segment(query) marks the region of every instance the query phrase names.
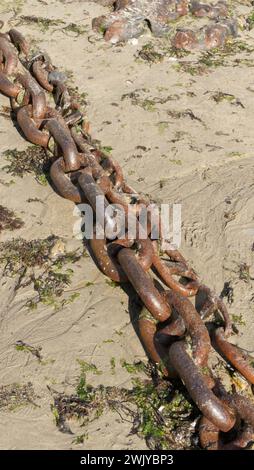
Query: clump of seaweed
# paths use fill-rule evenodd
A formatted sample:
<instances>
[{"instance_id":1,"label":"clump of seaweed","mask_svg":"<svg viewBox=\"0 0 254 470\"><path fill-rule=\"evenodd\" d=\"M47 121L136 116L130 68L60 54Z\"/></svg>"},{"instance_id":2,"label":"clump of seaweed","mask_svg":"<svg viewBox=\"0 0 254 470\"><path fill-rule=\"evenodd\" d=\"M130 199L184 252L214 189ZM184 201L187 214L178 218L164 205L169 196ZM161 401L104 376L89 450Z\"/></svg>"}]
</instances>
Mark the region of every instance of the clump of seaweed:
<instances>
[{"instance_id":1,"label":"clump of seaweed","mask_svg":"<svg viewBox=\"0 0 254 470\"><path fill-rule=\"evenodd\" d=\"M29 383L23 385L16 383L11 384L0 387L0 409L8 411L15 411L20 408L27 405L32 404L35 406L37 406L34 402L36 398L33 387L31 382L27 382Z\"/></svg>"},{"instance_id":2,"label":"clump of seaweed","mask_svg":"<svg viewBox=\"0 0 254 470\"><path fill-rule=\"evenodd\" d=\"M159 52L155 50L154 45L150 43L146 44L145 44L138 53L137 57L150 64L154 63L158 63L163 61L164 59L164 55Z\"/></svg>"},{"instance_id":3,"label":"clump of seaweed","mask_svg":"<svg viewBox=\"0 0 254 470\"><path fill-rule=\"evenodd\" d=\"M8 275L14 275L21 272L25 269L37 267L42 267L48 261L51 250L58 238L54 235L43 239L37 239L29 241L21 238L18 238L7 241L0 244L0 264L4 266L4 273Z\"/></svg>"},{"instance_id":4,"label":"clump of seaweed","mask_svg":"<svg viewBox=\"0 0 254 470\"><path fill-rule=\"evenodd\" d=\"M226 102L230 103L231 105L240 106L243 108L244 108L244 106L238 98L237 98L232 94L219 91L217 91L211 95L211 99L215 101L218 104L225 101Z\"/></svg>"},{"instance_id":5,"label":"clump of seaweed","mask_svg":"<svg viewBox=\"0 0 254 470\"><path fill-rule=\"evenodd\" d=\"M73 270L69 269L64 273L56 271L54 269L50 269L39 276L31 276L31 281L33 282L33 286L38 295L36 299L28 301L27 304L31 310L32 309L36 308L38 303L41 302L46 305L50 305L57 308L56 298L61 296L63 294L65 287L69 286L71 282L71 275L73 274Z\"/></svg>"},{"instance_id":6,"label":"clump of seaweed","mask_svg":"<svg viewBox=\"0 0 254 470\"><path fill-rule=\"evenodd\" d=\"M193 76L198 75L203 75L212 72L215 68L239 65L245 65L251 67L254 65L253 60L249 56L253 51L253 47L249 46L246 42L237 40L232 40L225 43L223 47L200 52L198 58L193 60L186 60L180 61L174 65L174 68L179 71L188 73ZM247 54L244 57L243 53Z\"/></svg>"},{"instance_id":7,"label":"clump of seaweed","mask_svg":"<svg viewBox=\"0 0 254 470\"><path fill-rule=\"evenodd\" d=\"M249 30L252 30L254 26L254 11L251 11L251 12L248 16L246 21L248 25Z\"/></svg>"},{"instance_id":8,"label":"clump of seaweed","mask_svg":"<svg viewBox=\"0 0 254 470\"><path fill-rule=\"evenodd\" d=\"M128 388L101 385L94 387L88 383L85 371L81 367L81 372L78 379L75 393L68 396L55 392L52 410L56 424L61 432L71 432L67 421L71 418L77 418L81 424L82 428L94 419L98 419L104 411L109 410L115 412L123 419L128 419L132 422L131 434L136 434L145 439L147 446L152 450L167 449L187 449L194 448L193 437L195 432L193 423L198 414L197 410L181 390L176 391L169 383L160 379L155 369L149 364L139 363L129 364L124 361L123 366L131 373L135 374L139 371L146 372L147 378L136 377L132 379L132 388Z\"/></svg>"},{"instance_id":9,"label":"clump of seaweed","mask_svg":"<svg viewBox=\"0 0 254 470\"><path fill-rule=\"evenodd\" d=\"M162 105L172 101L175 101L179 99L179 96L175 94L168 95L164 97L158 96L153 97L147 96L149 91L148 89L144 88L140 89L137 89L131 92L122 95L121 100L122 101L126 100L130 100L130 101L132 105L141 107L145 110L148 111L152 111L152 112L156 110L156 105L160 104Z\"/></svg>"},{"instance_id":10,"label":"clump of seaweed","mask_svg":"<svg viewBox=\"0 0 254 470\"><path fill-rule=\"evenodd\" d=\"M55 255L55 248L61 239L53 235L43 239L37 239L29 241L19 238L4 242L0 244L0 264L3 268L3 275L8 276L14 276L18 275L19 279L15 291L17 291L19 287L24 286L32 285L36 293L35 297L27 302L26 306L32 309L36 308L39 302L57 308L58 306L56 299L62 295L66 287L70 284L73 271L68 265L73 263L80 259L81 255L76 252L70 252L66 253L61 251ZM77 293L70 296L69 301L73 301L77 298ZM69 299L63 299L62 304L66 303ZM61 271L64 267L64 272Z\"/></svg>"},{"instance_id":11,"label":"clump of seaweed","mask_svg":"<svg viewBox=\"0 0 254 470\"><path fill-rule=\"evenodd\" d=\"M23 25L27 25L34 24L39 27L39 29L43 32L44 32L48 31L50 27L62 25L64 24L64 21L60 19L53 19L31 15L20 15L16 24L16 26Z\"/></svg>"},{"instance_id":12,"label":"clump of seaweed","mask_svg":"<svg viewBox=\"0 0 254 470\"><path fill-rule=\"evenodd\" d=\"M171 60L174 59L180 59L185 57L191 54L191 51L186 50L182 48L183 49L178 49L172 46L170 41L165 40L165 38L156 38L153 42L149 42L142 47L138 53L137 57L148 63L156 63L160 62L166 58Z\"/></svg>"},{"instance_id":13,"label":"clump of seaweed","mask_svg":"<svg viewBox=\"0 0 254 470\"><path fill-rule=\"evenodd\" d=\"M21 228L24 224L24 223L21 218L17 217L13 211L1 205L0 206L0 233L4 230L10 230L12 231Z\"/></svg>"},{"instance_id":14,"label":"clump of seaweed","mask_svg":"<svg viewBox=\"0 0 254 470\"><path fill-rule=\"evenodd\" d=\"M38 182L42 184L46 183L46 175L49 169L52 159L46 151L40 147L34 145L30 145L27 149L19 152L16 148L11 150L6 150L3 154L9 163L9 164L3 167L5 171L13 176L23 177L26 174L30 173L34 174Z\"/></svg>"},{"instance_id":15,"label":"clump of seaweed","mask_svg":"<svg viewBox=\"0 0 254 470\"><path fill-rule=\"evenodd\" d=\"M41 346L35 347L26 343L21 340L17 340L15 344L15 349L18 351L22 351L26 353L30 353L31 354L37 358L40 363L42 360L41 350L42 348Z\"/></svg>"},{"instance_id":16,"label":"clump of seaweed","mask_svg":"<svg viewBox=\"0 0 254 470\"><path fill-rule=\"evenodd\" d=\"M61 29L62 32L68 34L66 35L71 35L68 33L72 33L76 35L74 36L77 37L84 34L88 32L88 28L86 26L75 24L77 23L69 23Z\"/></svg>"},{"instance_id":17,"label":"clump of seaweed","mask_svg":"<svg viewBox=\"0 0 254 470\"><path fill-rule=\"evenodd\" d=\"M32 15L20 15L17 19L16 26L23 25L29 25L34 24L39 28L41 32L46 32L51 28L61 26L61 29L56 29L52 32L59 31L68 35L72 32L77 37L86 33L87 33L88 27L74 23L73 22L66 24L66 22L61 19L54 19L43 17Z\"/></svg>"},{"instance_id":18,"label":"clump of seaweed","mask_svg":"<svg viewBox=\"0 0 254 470\"><path fill-rule=\"evenodd\" d=\"M247 283L251 281L249 280L252 280L252 278L250 274L250 266L246 263L244 262L239 265L239 279L242 280Z\"/></svg>"}]
</instances>

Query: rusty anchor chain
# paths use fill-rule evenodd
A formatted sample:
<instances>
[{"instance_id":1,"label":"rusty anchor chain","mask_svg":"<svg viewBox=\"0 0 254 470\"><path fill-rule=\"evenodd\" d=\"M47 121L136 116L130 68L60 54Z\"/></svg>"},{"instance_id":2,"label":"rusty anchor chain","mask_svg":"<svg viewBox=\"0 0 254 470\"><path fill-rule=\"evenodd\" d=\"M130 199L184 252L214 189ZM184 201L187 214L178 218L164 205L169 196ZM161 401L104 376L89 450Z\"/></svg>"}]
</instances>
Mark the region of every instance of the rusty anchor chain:
<instances>
[{"instance_id":1,"label":"rusty anchor chain","mask_svg":"<svg viewBox=\"0 0 254 470\"><path fill-rule=\"evenodd\" d=\"M180 377L201 413L199 434L201 446L207 449L240 448L246 447L254 438L254 406L241 395L225 393L218 385L218 380L212 376L208 366L208 359L212 348L210 336L203 320L217 311L224 321L224 327L217 328L212 335L214 343L219 351L250 384L254 384L254 373L253 360L238 347L228 342L227 338L231 333L231 321L225 304L210 288L201 283L197 275L178 250L161 251L162 234L160 229L160 240L151 240L151 227L148 222L148 236L144 237L144 228L140 222L141 208L149 206L149 201L126 184L120 165L96 146L87 131L87 123L80 107L67 84L65 75L54 66L46 53L31 53L28 41L15 29L0 34L0 91L9 98L19 126L27 140L48 150L52 155L50 175L54 187L59 195L76 203L87 202L96 214L96 195L103 198L103 210L97 215L102 225L106 223L113 225L115 221L104 211L111 203L122 206L125 222L129 210L135 227L139 226L139 234L130 239L125 236L112 240L105 237L98 239L94 237L89 241L91 253L99 269L107 276L119 283L130 282L143 304L138 321L140 337L148 356L161 370L165 378ZM194 307L192 300L201 292L205 299L199 311ZM233 431L237 436L231 440L224 437ZM187 339L191 338L191 347Z\"/></svg>"}]
</instances>

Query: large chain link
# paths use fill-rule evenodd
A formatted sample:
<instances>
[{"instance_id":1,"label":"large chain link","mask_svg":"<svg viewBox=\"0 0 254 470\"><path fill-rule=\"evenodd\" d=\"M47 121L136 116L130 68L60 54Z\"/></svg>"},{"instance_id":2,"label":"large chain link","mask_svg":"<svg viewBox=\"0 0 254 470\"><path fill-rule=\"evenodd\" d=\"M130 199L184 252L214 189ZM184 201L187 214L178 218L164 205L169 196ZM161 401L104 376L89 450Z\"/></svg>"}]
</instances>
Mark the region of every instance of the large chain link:
<instances>
[{"instance_id":1,"label":"large chain link","mask_svg":"<svg viewBox=\"0 0 254 470\"><path fill-rule=\"evenodd\" d=\"M164 376L169 378L179 376L203 415L200 426L200 441L203 447L213 449L245 447L253 438L254 420L254 409L251 402L235 393L228 394L213 376L207 365L211 349L211 340L203 320L216 311L220 313L224 321L224 327L216 328L213 338L215 346L223 355L250 383L254 385L254 369L250 357L237 347L228 342L226 338L230 335L232 326L227 309L221 298L200 282L197 275L178 250L169 249L162 253L161 240L152 240L150 236L144 238L141 233L133 238L100 239L94 238L89 241L91 251L99 269L115 282L130 282L144 304L138 320L140 336L149 357L153 362L159 365ZM54 66L46 53L31 54L29 44L18 30L12 29L8 32L0 35L0 91L9 98L19 126L27 140L48 150L53 155L50 176L54 187L61 196L76 203L87 202L96 213L96 196L101 196L104 201L103 210L95 215L101 223L113 223L104 210L110 204L120 204L126 216L130 211L135 221L134 225L139 225L141 206L149 207L150 201L133 190L126 182L119 164L98 148L89 135L87 122L75 96L67 84L65 75ZM199 313L189 298L201 294L205 299ZM237 435L224 445L220 431L226 433L235 427ZM191 352L186 340L191 337ZM161 282L155 281L154 273ZM244 422L244 427L239 426L239 422Z\"/></svg>"}]
</instances>

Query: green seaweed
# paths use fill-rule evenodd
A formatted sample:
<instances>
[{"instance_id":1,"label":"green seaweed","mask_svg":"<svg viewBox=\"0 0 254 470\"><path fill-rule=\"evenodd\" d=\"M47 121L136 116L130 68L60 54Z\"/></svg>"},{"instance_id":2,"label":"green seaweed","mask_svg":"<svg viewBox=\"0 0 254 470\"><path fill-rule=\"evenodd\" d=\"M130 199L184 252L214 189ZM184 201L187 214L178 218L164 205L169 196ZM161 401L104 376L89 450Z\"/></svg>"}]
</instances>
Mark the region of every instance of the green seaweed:
<instances>
[{"instance_id":1,"label":"green seaweed","mask_svg":"<svg viewBox=\"0 0 254 470\"><path fill-rule=\"evenodd\" d=\"M40 363L42 360L41 349L43 348L39 347L35 347L23 342L23 341L20 340L15 343L15 349L18 351L22 351L26 353L30 353L38 359Z\"/></svg>"},{"instance_id":2,"label":"green seaweed","mask_svg":"<svg viewBox=\"0 0 254 470\"><path fill-rule=\"evenodd\" d=\"M13 239L0 244L0 264L3 268L3 275L11 277L18 275L19 279L16 288L15 292L23 285L32 285L36 295L25 303L26 307L32 310L37 308L38 303L42 303L57 308L71 302L75 301L78 297L77 293L73 293L66 299L62 299L60 305L57 299L62 296L65 288L70 284L73 271L68 265L75 263L82 256L76 252L60 253L57 256L53 255L55 245L59 238L53 235L44 239L32 240L28 241L21 238ZM64 272L59 271L64 268Z\"/></svg>"},{"instance_id":3,"label":"green seaweed","mask_svg":"<svg viewBox=\"0 0 254 470\"><path fill-rule=\"evenodd\" d=\"M116 360L115 357L113 357L110 359L110 363L111 373L113 376L115 373L116 364Z\"/></svg>"},{"instance_id":4,"label":"green seaweed","mask_svg":"<svg viewBox=\"0 0 254 470\"><path fill-rule=\"evenodd\" d=\"M124 360L121 360L120 362L122 367L129 373L132 374L136 374L141 372L145 372L147 369L147 368L146 364L142 361L135 362L133 363L129 363Z\"/></svg>"},{"instance_id":5,"label":"green seaweed","mask_svg":"<svg viewBox=\"0 0 254 470\"><path fill-rule=\"evenodd\" d=\"M22 25L30 25L32 24L37 25L41 32L45 32L49 30L50 27L57 26L65 24L63 20L59 19L52 19L44 17L41 17L33 15L20 15L16 24L17 26Z\"/></svg>"},{"instance_id":6,"label":"green seaweed","mask_svg":"<svg viewBox=\"0 0 254 470\"><path fill-rule=\"evenodd\" d=\"M154 45L150 43L147 44L145 44L138 53L137 57L141 59L145 62L149 63L149 64L162 62L164 59L164 55L155 50Z\"/></svg>"},{"instance_id":7,"label":"green seaweed","mask_svg":"<svg viewBox=\"0 0 254 470\"><path fill-rule=\"evenodd\" d=\"M23 176L27 174L32 174L36 176L37 181L43 184L47 184L47 177L52 159L46 151L40 147L35 145L31 145L27 147L27 149L19 152L16 148L11 150L6 150L3 154L6 159L9 163L2 168L2 169L13 176L17 176L23 178Z\"/></svg>"},{"instance_id":8,"label":"green seaweed","mask_svg":"<svg viewBox=\"0 0 254 470\"><path fill-rule=\"evenodd\" d=\"M99 418L107 409L115 412L124 419L130 420L132 424L131 434L135 434L144 439L150 449L193 449L192 438L195 432L191 424L197 413L190 400L184 396L181 391L174 391L167 382L163 381L156 376L155 370L148 365L144 364L145 371L148 377L144 379L136 378L132 380L132 388L99 385L95 387L87 383L86 374L82 366L76 389L76 394L67 396L63 394L54 394L54 402L51 407L54 414L57 418L56 423L59 429L65 432L68 427L68 419L77 417L82 427ZM125 363L133 367L132 371L136 371L136 364ZM79 443L79 434L76 442Z\"/></svg>"},{"instance_id":9,"label":"green seaweed","mask_svg":"<svg viewBox=\"0 0 254 470\"><path fill-rule=\"evenodd\" d=\"M0 233L4 230L8 230L13 231L21 228L24 224L24 223L21 218L17 217L15 213L11 210L1 205L0 206Z\"/></svg>"}]
</instances>

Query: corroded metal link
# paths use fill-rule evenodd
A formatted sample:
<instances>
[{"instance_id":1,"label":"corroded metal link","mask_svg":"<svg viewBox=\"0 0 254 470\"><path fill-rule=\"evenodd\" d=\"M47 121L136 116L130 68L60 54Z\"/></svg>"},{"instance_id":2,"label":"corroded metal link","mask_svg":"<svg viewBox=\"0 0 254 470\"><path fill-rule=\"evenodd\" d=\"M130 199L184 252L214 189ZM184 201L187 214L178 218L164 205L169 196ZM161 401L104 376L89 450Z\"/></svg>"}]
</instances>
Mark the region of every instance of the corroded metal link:
<instances>
[{"instance_id":1,"label":"corroded metal link","mask_svg":"<svg viewBox=\"0 0 254 470\"><path fill-rule=\"evenodd\" d=\"M183 341L179 341L171 344L169 351L169 357L170 361L184 383L190 395L200 410L205 416L222 431L226 432L233 428L235 421L235 416L233 410L225 404L220 401L207 386L206 381L202 373L198 369L191 358L186 351L185 345Z\"/></svg>"},{"instance_id":2,"label":"corroded metal link","mask_svg":"<svg viewBox=\"0 0 254 470\"><path fill-rule=\"evenodd\" d=\"M49 140L49 135L39 130L37 125L33 119L32 114L33 112L32 105L28 105L22 107L18 109L17 114L17 121L25 136L29 141L37 145L41 145L43 147L47 148Z\"/></svg>"},{"instance_id":3,"label":"corroded metal link","mask_svg":"<svg viewBox=\"0 0 254 470\"><path fill-rule=\"evenodd\" d=\"M48 82L48 78L49 72L45 69L44 62L40 60L37 60L33 62L32 67L32 72L34 76L42 88L49 92L52 92L54 88L52 84Z\"/></svg>"},{"instance_id":4,"label":"corroded metal link","mask_svg":"<svg viewBox=\"0 0 254 470\"><path fill-rule=\"evenodd\" d=\"M66 123L68 126L72 126L77 124L83 120L83 115L81 111L77 110L63 117Z\"/></svg>"},{"instance_id":5,"label":"corroded metal link","mask_svg":"<svg viewBox=\"0 0 254 470\"><path fill-rule=\"evenodd\" d=\"M18 57L16 49L13 46L8 40L5 36L0 36L0 50L2 51L4 62L4 67L2 71L7 75L12 75L16 73L18 65Z\"/></svg>"},{"instance_id":6,"label":"corroded metal link","mask_svg":"<svg viewBox=\"0 0 254 470\"><path fill-rule=\"evenodd\" d=\"M18 84L14 83L11 82L4 73L0 71L0 91L5 95L11 98L16 98L18 95L21 89Z\"/></svg>"},{"instance_id":7,"label":"corroded metal link","mask_svg":"<svg viewBox=\"0 0 254 470\"><path fill-rule=\"evenodd\" d=\"M142 198L130 187L124 182L123 174L120 165L107 155L99 150L94 148L85 140L83 136L77 133L75 129L71 129L71 133L78 148L83 152L91 156L91 165L93 169L93 175L96 175L95 171L98 170L97 178L103 173L109 171L109 176L114 175L114 179L107 192L107 199L113 204L119 204L125 211L127 216L130 210L133 210L134 214L138 213L139 209L136 204L130 205L132 199L135 194L140 203L144 204L146 201Z\"/></svg>"},{"instance_id":8,"label":"corroded metal link","mask_svg":"<svg viewBox=\"0 0 254 470\"><path fill-rule=\"evenodd\" d=\"M61 196L74 202L79 203L84 202L82 196L82 192L78 186L74 185L69 177L65 171L65 162L62 156L60 158L53 162L50 168L50 177L53 182L55 187Z\"/></svg>"},{"instance_id":9,"label":"corroded metal link","mask_svg":"<svg viewBox=\"0 0 254 470\"><path fill-rule=\"evenodd\" d=\"M139 335L149 359L155 364L159 366L165 377L169 377L173 378L177 376L176 372L170 364L168 358L168 353L167 348L158 340L157 333L157 327L158 323L153 317L144 305L139 315L138 322Z\"/></svg>"},{"instance_id":10,"label":"corroded metal link","mask_svg":"<svg viewBox=\"0 0 254 470\"><path fill-rule=\"evenodd\" d=\"M176 34L172 40L172 44L174 48L179 49L191 50L195 49L201 49L208 50L214 48L223 46L230 37L237 37L237 22L234 20L225 20L222 24L216 23L207 25L201 28L197 32L187 28L178 30Z\"/></svg>"},{"instance_id":11,"label":"corroded metal link","mask_svg":"<svg viewBox=\"0 0 254 470\"><path fill-rule=\"evenodd\" d=\"M152 317L153 318L148 318L144 316L140 316L139 320L138 321L139 332L141 339L144 344L147 353L149 358L156 364L160 364L161 360L161 358L157 350L156 349L154 339L157 329L156 324L157 324L156 320Z\"/></svg>"},{"instance_id":12,"label":"corroded metal link","mask_svg":"<svg viewBox=\"0 0 254 470\"><path fill-rule=\"evenodd\" d=\"M131 201L131 197L125 193L121 191L117 191L113 186L108 192L107 196L109 200L112 204L118 204L122 206L126 214L127 215L131 208L130 205ZM133 212L136 214L135 206L133 206Z\"/></svg>"},{"instance_id":13,"label":"corroded metal link","mask_svg":"<svg viewBox=\"0 0 254 470\"><path fill-rule=\"evenodd\" d=\"M108 176L111 176L114 172L114 180L113 184L115 189L122 187L123 183L123 173L120 165L111 158L104 153L99 150L93 148L89 143L85 141L84 137L76 132L75 129L71 129L71 133L73 137L76 144L81 151L89 154L93 160L91 163L94 166L100 166L102 172L109 170Z\"/></svg>"},{"instance_id":14,"label":"corroded metal link","mask_svg":"<svg viewBox=\"0 0 254 470\"><path fill-rule=\"evenodd\" d=\"M44 92L40 86L36 81L31 75L30 73L26 73L22 74L19 73L17 76L17 80L24 88L26 92L26 99L24 100L24 104L28 104L26 100L32 101L33 117L35 119L44 119L47 109L46 97Z\"/></svg>"},{"instance_id":15,"label":"corroded metal link","mask_svg":"<svg viewBox=\"0 0 254 470\"><path fill-rule=\"evenodd\" d=\"M253 365L254 359L247 353L242 350L236 346L230 343L226 340L223 328L217 328L214 335L215 343L219 350L225 357L250 383L254 384L254 369Z\"/></svg>"},{"instance_id":16,"label":"corroded metal link","mask_svg":"<svg viewBox=\"0 0 254 470\"><path fill-rule=\"evenodd\" d=\"M77 183L78 178L81 174L84 168L90 168L90 160L88 156L83 154L78 154L79 164L79 168L77 171L69 172L69 174L66 170L66 166L63 156L53 162L51 166L50 171L51 178L56 188L61 196L74 202L79 203L83 202L88 199L86 199L83 192L78 185L74 184L74 179ZM103 179L99 184L100 187L103 187Z\"/></svg>"},{"instance_id":17,"label":"corroded metal link","mask_svg":"<svg viewBox=\"0 0 254 470\"><path fill-rule=\"evenodd\" d=\"M10 29L12 30L9 30L8 34L12 42L18 50L22 52L27 58L28 55L30 50L30 46L28 42L23 35L19 31L15 29Z\"/></svg>"},{"instance_id":18,"label":"corroded metal link","mask_svg":"<svg viewBox=\"0 0 254 470\"><path fill-rule=\"evenodd\" d=\"M189 9L193 16L202 17L207 16L210 18L226 17L228 14L228 7L224 1L218 1L216 5L207 4L194 0L190 2Z\"/></svg>"},{"instance_id":19,"label":"corroded metal link","mask_svg":"<svg viewBox=\"0 0 254 470\"><path fill-rule=\"evenodd\" d=\"M245 448L250 442L254 440L254 432L252 426L245 424L242 429L238 430L237 436L233 438L230 442L223 442L222 437L220 431L210 420L203 416L200 421L199 426L199 437L200 443L203 449L212 451L219 450L240 450Z\"/></svg>"},{"instance_id":20,"label":"corroded metal link","mask_svg":"<svg viewBox=\"0 0 254 470\"><path fill-rule=\"evenodd\" d=\"M26 62L26 67L28 70L32 70L32 66L34 62L39 61L43 62L43 63L45 67L49 73L55 69L52 63L50 56L45 52L39 51L40 52L36 52L32 55L30 55Z\"/></svg>"},{"instance_id":21,"label":"corroded metal link","mask_svg":"<svg viewBox=\"0 0 254 470\"><path fill-rule=\"evenodd\" d=\"M190 269L188 268L188 264L185 258L184 257L177 249L173 250L166 249L165 252L165 253L169 258L171 260L175 262L179 262L183 263L186 267L186 269ZM191 271L195 274L193 270Z\"/></svg>"},{"instance_id":22,"label":"corroded metal link","mask_svg":"<svg viewBox=\"0 0 254 470\"><path fill-rule=\"evenodd\" d=\"M80 108L80 106L70 94L67 86L63 83L59 82L58 84L57 82L54 88L54 97L57 107L57 109L61 109L62 114L63 113L70 109L72 110L76 110Z\"/></svg>"},{"instance_id":23,"label":"corroded metal link","mask_svg":"<svg viewBox=\"0 0 254 470\"><path fill-rule=\"evenodd\" d=\"M123 206L127 213L130 207L129 206L130 200L134 193L138 196L138 194L124 182L123 173L120 165L116 162L109 156L97 149L96 149L87 142L82 135L77 133L75 129L71 129L71 133L73 137L76 144L81 151L90 154L92 158L91 165L95 168L100 167L100 171L105 171L109 170L109 177L114 173L114 181L112 186L107 193L107 197L110 202L114 204L119 204ZM118 191L122 188L122 192ZM126 195L130 195L128 199Z\"/></svg>"},{"instance_id":24,"label":"corroded metal link","mask_svg":"<svg viewBox=\"0 0 254 470\"><path fill-rule=\"evenodd\" d=\"M209 450L239 450L246 447L250 442L254 440L254 414L253 403L247 397L234 393L231 395L224 391L222 394L222 400L234 409L239 422L240 420L244 423L242 427L240 422L236 427L237 436L230 441L223 442L223 437L217 427L206 418L202 416L199 426L199 436L200 442L203 448Z\"/></svg>"},{"instance_id":25,"label":"corroded metal link","mask_svg":"<svg viewBox=\"0 0 254 470\"><path fill-rule=\"evenodd\" d=\"M233 406L235 410L245 422L251 426L254 431L254 414L253 401L249 399L245 396L240 395L240 394L235 393L232 395L228 395L228 403L232 406Z\"/></svg>"},{"instance_id":26,"label":"corroded metal link","mask_svg":"<svg viewBox=\"0 0 254 470\"><path fill-rule=\"evenodd\" d=\"M92 150L95 150L93 146L83 137L83 135L78 133L74 127L70 129L71 134L77 146L80 150L82 152L91 154ZM96 154L94 154L95 159L96 158Z\"/></svg>"},{"instance_id":27,"label":"corroded metal link","mask_svg":"<svg viewBox=\"0 0 254 470\"><path fill-rule=\"evenodd\" d=\"M111 187L108 192L107 196L110 202L114 204L118 204L122 206L127 216L131 213L136 216L140 216L140 212L144 206L144 199L137 194L139 193L127 191L125 190L130 188L123 182L122 186L117 189L115 187ZM149 224L148 225L148 234L150 233ZM141 231L142 229L141 223L139 224ZM141 233L137 236L140 238Z\"/></svg>"},{"instance_id":28,"label":"corroded metal link","mask_svg":"<svg viewBox=\"0 0 254 470\"><path fill-rule=\"evenodd\" d=\"M116 222L112 216L107 214L106 210L109 204L105 197L105 193L103 191L95 181L92 175L91 169L89 173L81 174L78 180L79 184L83 191L86 197L94 211L95 211L98 223L103 227L106 224L107 229L112 231L113 234L116 226ZM102 204L98 204L98 198L101 197Z\"/></svg>"},{"instance_id":29,"label":"corroded metal link","mask_svg":"<svg viewBox=\"0 0 254 470\"><path fill-rule=\"evenodd\" d=\"M152 265L153 259L153 249L151 240L149 238L145 240L139 239L137 243L138 245L138 260L140 264L144 271L148 271Z\"/></svg>"},{"instance_id":30,"label":"corroded metal link","mask_svg":"<svg viewBox=\"0 0 254 470\"><path fill-rule=\"evenodd\" d=\"M224 320L225 326L224 324L225 335L228 336L232 333L232 322L229 315L228 311L222 299L206 285L203 284L199 286L199 292L205 293L206 299L200 311L200 315L203 320L207 318L217 310L222 316Z\"/></svg>"},{"instance_id":31,"label":"corroded metal link","mask_svg":"<svg viewBox=\"0 0 254 470\"><path fill-rule=\"evenodd\" d=\"M136 257L140 265L144 271L148 271L151 267L152 263L153 250L152 249L151 240L148 238L143 240L141 239L137 239L135 243L133 239L120 238L115 240L108 245L112 256L116 256L119 251L122 247L132 247L136 248Z\"/></svg>"},{"instance_id":32,"label":"corroded metal link","mask_svg":"<svg viewBox=\"0 0 254 470\"><path fill-rule=\"evenodd\" d=\"M166 293L166 297L170 305L175 308L178 313L183 319L188 332L189 332L192 340L192 352L195 364L201 367L207 365L208 358L211 348L211 344L209 335L208 331L206 327L195 308L189 299L181 296L175 291L170 291Z\"/></svg>"},{"instance_id":33,"label":"corroded metal link","mask_svg":"<svg viewBox=\"0 0 254 470\"><path fill-rule=\"evenodd\" d=\"M202 448L206 450L221 450L221 444L219 440L220 431L217 426L212 423L207 417L203 416L202 417L199 423L199 440Z\"/></svg>"},{"instance_id":34,"label":"corroded metal link","mask_svg":"<svg viewBox=\"0 0 254 470\"><path fill-rule=\"evenodd\" d=\"M137 191L127 184L125 180L119 175L119 179L121 178L122 181L119 181L119 184L117 188L117 179L115 181L114 188L109 196L112 200L112 202L117 202L117 201L124 206L127 204L132 202L134 207L136 207L135 212L137 215L140 211L140 207L139 206L143 207L147 207L150 203L149 201L140 195ZM118 175L115 177L118 178ZM135 201L135 205L134 203L133 201Z\"/></svg>"},{"instance_id":35,"label":"corroded metal link","mask_svg":"<svg viewBox=\"0 0 254 470\"><path fill-rule=\"evenodd\" d=\"M114 180L113 185L114 183L114 188L117 190L123 186L124 180L122 169L118 162L117 162L111 157L99 150L95 150L96 157L99 159L100 163L105 171L109 171L109 175L113 175L111 174L114 173Z\"/></svg>"},{"instance_id":36,"label":"corroded metal link","mask_svg":"<svg viewBox=\"0 0 254 470\"><path fill-rule=\"evenodd\" d=\"M103 169L99 163L99 158L95 158L98 157L91 151L91 147L88 143L84 141L83 137L76 132L74 128L71 128L71 134L77 147L85 154L88 160L89 164L89 166L92 170L93 177L97 179L104 177L105 179L105 173ZM108 187L110 186L110 181L107 177Z\"/></svg>"},{"instance_id":37,"label":"corroded metal link","mask_svg":"<svg viewBox=\"0 0 254 470\"><path fill-rule=\"evenodd\" d=\"M110 171L109 174L115 173L114 174L114 187L117 189L121 187L122 187L124 179L123 174L121 167L118 162L117 162L110 157L106 156L108 157L104 158L103 162L105 162L105 165L103 165L104 170L108 170Z\"/></svg>"},{"instance_id":38,"label":"corroded metal link","mask_svg":"<svg viewBox=\"0 0 254 470\"><path fill-rule=\"evenodd\" d=\"M184 335L186 331L186 327L184 322L182 318L176 314L174 310L170 319L171 320L169 324L164 325L159 329L158 330L157 335L158 341L160 341L164 343L169 343L171 339L172 336L176 336L180 337Z\"/></svg>"},{"instance_id":39,"label":"corroded metal link","mask_svg":"<svg viewBox=\"0 0 254 470\"><path fill-rule=\"evenodd\" d=\"M145 305L157 321L165 321L170 317L171 313L171 309L166 300L161 294L155 286L152 279L148 273L144 272L132 250L125 248L121 249L117 256L119 262L131 283Z\"/></svg>"},{"instance_id":40,"label":"corroded metal link","mask_svg":"<svg viewBox=\"0 0 254 470\"><path fill-rule=\"evenodd\" d=\"M105 239L98 239L94 237L94 238L89 241L89 244L92 251L93 256L95 257L96 263L101 272L115 282L119 282L120 283L129 281L127 277L120 265L117 261L115 257L111 256L107 248L107 244Z\"/></svg>"},{"instance_id":41,"label":"corroded metal link","mask_svg":"<svg viewBox=\"0 0 254 470\"><path fill-rule=\"evenodd\" d=\"M225 19L229 13L228 7L224 2L220 1L216 4L209 5L193 0L119 0L115 2L110 2L115 5L115 10L108 15L103 15L93 19L92 26L95 31L104 31L104 39L114 44L120 42L139 36L144 32L144 25L146 21L154 35L160 37L170 33L172 28L170 23L185 15L190 11L194 16L201 17L207 16L208 18L218 21L198 31L194 31L190 29L177 31L172 40L173 47L186 48L192 48L196 47L201 48L210 48L223 45L228 37L226 36L236 35L235 28L226 30L226 25L230 21ZM225 20L221 23L217 23L220 18ZM189 40L186 45L186 31ZM212 28L213 33L209 32ZM237 25L236 19L234 22Z\"/></svg>"},{"instance_id":42,"label":"corroded metal link","mask_svg":"<svg viewBox=\"0 0 254 470\"><path fill-rule=\"evenodd\" d=\"M157 250L157 244L158 243L154 242L154 250L153 265L160 277L168 287L179 293L184 296L188 297L196 295L198 290L199 284L194 273L190 272L186 273L191 279L191 276L195 278L184 285L180 283L173 278L173 273L171 270L163 261L159 256Z\"/></svg>"},{"instance_id":43,"label":"corroded metal link","mask_svg":"<svg viewBox=\"0 0 254 470\"><path fill-rule=\"evenodd\" d=\"M92 152L85 152L85 154L89 162L89 166L92 172L93 177L94 177L97 182L100 182L100 186L102 187L101 183L104 181L104 192L107 196L112 184L108 175L105 174L105 172L95 157Z\"/></svg>"},{"instance_id":44,"label":"corroded metal link","mask_svg":"<svg viewBox=\"0 0 254 470\"><path fill-rule=\"evenodd\" d=\"M80 163L77 148L70 133L69 129L64 120L60 115L57 116L49 117L45 120L43 125L49 132L53 137L55 141L62 151L65 163L65 170L66 172L78 170L80 166Z\"/></svg>"}]
</instances>

